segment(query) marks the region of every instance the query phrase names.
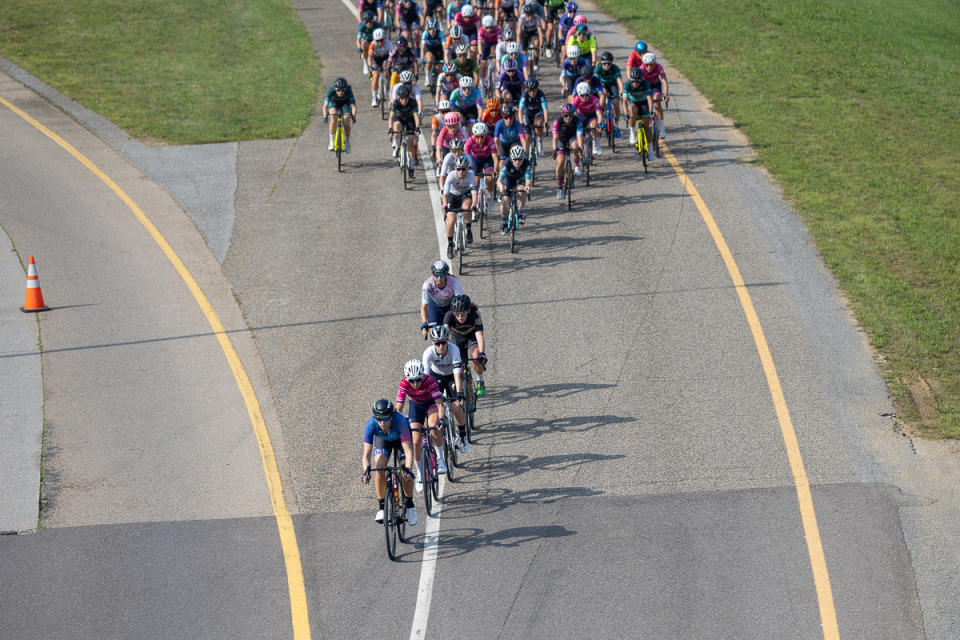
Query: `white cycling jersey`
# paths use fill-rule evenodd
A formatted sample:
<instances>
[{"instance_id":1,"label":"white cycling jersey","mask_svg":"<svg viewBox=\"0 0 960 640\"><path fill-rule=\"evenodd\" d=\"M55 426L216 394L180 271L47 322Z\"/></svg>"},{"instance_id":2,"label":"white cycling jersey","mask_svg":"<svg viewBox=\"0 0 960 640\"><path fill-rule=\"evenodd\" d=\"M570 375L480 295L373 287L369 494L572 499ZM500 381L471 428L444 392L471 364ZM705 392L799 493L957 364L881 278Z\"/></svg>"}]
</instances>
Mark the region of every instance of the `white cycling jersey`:
<instances>
[{"instance_id":1,"label":"white cycling jersey","mask_svg":"<svg viewBox=\"0 0 960 640\"><path fill-rule=\"evenodd\" d=\"M414 82L409 85L411 88L411 96L417 101L422 102L422 94L420 86ZM403 83L397 82L394 86L391 93L391 102L396 100L398 96L398 92Z\"/></svg>"},{"instance_id":2,"label":"white cycling jersey","mask_svg":"<svg viewBox=\"0 0 960 640\"><path fill-rule=\"evenodd\" d=\"M454 171L446 176L443 185L443 193L447 195L452 194L456 196L465 196L476 189L476 178L473 170L468 170L462 180Z\"/></svg>"},{"instance_id":3,"label":"white cycling jersey","mask_svg":"<svg viewBox=\"0 0 960 640\"><path fill-rule=\"evenodd\" d=\"M446 354L442 357L437 353L435 346L431 345L423 353L422 360L424 371L431 375L451 376L456 372L460 372L462 369L461 357L459 349L453 342L448 342Z\"/></svg>"}]
</instances>

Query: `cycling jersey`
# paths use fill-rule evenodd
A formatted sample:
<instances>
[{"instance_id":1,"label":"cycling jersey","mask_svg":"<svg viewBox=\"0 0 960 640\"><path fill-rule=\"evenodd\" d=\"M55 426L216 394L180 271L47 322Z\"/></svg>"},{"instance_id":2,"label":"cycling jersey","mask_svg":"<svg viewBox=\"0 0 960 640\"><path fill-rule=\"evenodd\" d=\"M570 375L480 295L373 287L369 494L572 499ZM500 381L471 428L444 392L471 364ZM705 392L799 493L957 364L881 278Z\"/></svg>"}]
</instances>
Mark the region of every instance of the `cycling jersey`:
<instances>
[{"instance_id":1,"label":"cycling jersey","mask_svg":"<svg viewBox=\"0 0 960 640\"><path fill-rule=\"evenodd\" d=\"M545 19L545 12L542 4L534 0L526 0L523 7L525 9L526 6L533 6L535 10L534 12L534 16L539 19ZM527 16L524 12L521 17Z\"/></svg>"},{"instance_id":2,"label":"cycling jersey","mask_svg":"<svg viewBox=\"0 0 960 640\"><path fill-rule=\"evenodd\" d=\"M448 311L443 318L443 323L450 329L450 340L459 347L465 347L472 341L476 341L476 332L483 331L483 324L478 310L475 306L470 308L465 319L462 323L458 321L455 315L452 311Z\"/></svg>"},{"instance_id":3,"label":"cycling jersey","mask_svg":"<svg viewBox=\"0 0 960 640\"><path fill-rule=\"evenodd\" d=\"M398 119L405 123L408 129L415 129L415 123L414 116L418 111L418 107L416 102L412 97L407 100L407 105L402 104L399 99L394 100L390 109L390 113Z\"/></svg>"},{"instance_id":4,"label":"cycling jersey","mask_svg":"<svg viewBox=\"0 0 960 640\"><path fill-rule=\"evenodd\" d=\"M453 75L452 79L448 80L446 74L444 74L439 82L439 90L442 95L449 96L452 92L458 88L458 81L455 74Z\"/></svg>"},{"instance_id":5,"label":"cycling jersey","mask_svg":"<svg viewBox=\"0 0 960 640\"><path fill-rule=\"evenodd\" d=\"M333 87L330 88L324 100L324 111L330 106L348 111L345 107L356 104L352 89L348 86L342 97L339 97Z\"/></svg>"},{"instance_id":6,"label":"cycling jersey","mask_svg":"<svg viewBox=\"0 0 960 640\"><path fill-rule=\"evenodd\" d=\"M569 40L572 37L576 35L577 26L575 25L566 29L565 40ZM588 36L595 36L595 35L591 28L588 26L586 32Z\"/></svg>"},{"instance_id":7,"label":"cycling jersey","mask_svg":"<svg viewBox=\"0 0 960 640\"><path fill-rule=\"evenodd\" d=\"M373 42L373 31L384 26L378 22L373 22L372 26L368 27L364 23L360 22L358 29L357 38L364 42Z\"/></svg>"},{"instance_id":8,"label":"cycling jersey","mask_svg":"<svg viewBox=\"0 0 960 640\"><path fill-rule=\"evenodd\" d=\"M438 307L444 308L448 307L452 298L456 295L462 295L462 287L460 281L455 277L451 275L447 275L445 279L446 281L443 289L438 288L433 277L427 278L422 287L421 304L430 304L431 302Z\"/></svg>"},{"instance_id":9,"label":"cycling jersey","mask_svg":"<svg viewBox=\"0 0 960 640\"><path fill-rule=\"evenodd\" d=\"M617 80L622 77L620 68L615 64L611 64L609 70L605 70L602 64L597 64L594 69L594 76L600 79L604 87L617 84Z\"/></svg>"},{"instance_id":10,"label":"cycling jersey","mask_svg":"<svg viewBox=\"0 0 960 640\"><path fill-rule=\"evenodd\" d=\"M569 58L565 58L561 65L561 72L565 79L572 80L582 75L582 70L585 65L584 61L580 57L573 61Z\"/></svg>"},{"instance_id":11,"label":"cycling jersey","mask_svg":"<svg viewBox=\"0 0 960 640\"><path fill-rule=\"evenodd\" d=\"M389 433L384 432L378 421L372 416L365 426L363 442L369 444L374 444L374 438L378 438L386 442L406 442L411 440L410 422L407 418L398 412L394 412Z\"/></svg>"},{"instance_id":12,"label":"cycling jersey","mask_svg":"<svg viewBox=\"0 0 960 640\"><path fill-rule=\"evenodd\" d=\"M579 125L578 120L574 118L567 122L561 117L554 120L552 127L552 133L558 136L559 141L564 144L577 136Z\"/></svg>"},{"instance_id":13,"label":"cycling jersey","mask_svg":"<svg viewBox=\"0 0 960 640\"><path fill-rule=\"evenodd\" d=\"M473 170L468 170L462 180L456 171L451 171L444 181L443 190L443 194L450 196L451 195L460 197L465 196L476 190L476 178Z\"/></svg>"},{"instance_id":14,"label":"cycling jersey","mask_svg":"<svg viewBox=\"0 0 960 640\"><path fill-rule=\"evenodd\" d=\"M422 104L422 92L420 86L416 83L412 83L408 85L411 89L411 97L412 101L420 100ZM395 101L397 99L400 86L403 86L404 83L397 82L394 86L391 93L391 100Z\"/></svg>"},{"instance_id":15,"label":"cycling jersey","mask_svg":"<svg viewBox=\"0 0 960 640\"><path fill-rule=\"evenodd\" d=\"M575 34L575 35L568 37L566 44L567 47L574 45L579 47L582 57L587 57L592 53L596 51L597 47L596 39L593 35L588 33L586 37L581 37Z\"/></svg>"},{"instance_id":16,"label":"cycling jersey","mask_svg":"<svg viewBox=\"0 0 960 640\"><path fill-rule=\"evenodd\" d=\"M479 109L482 103L482 96L480 92L476 87L472 87L469 92L464 93L462 89L457 89L451 94L449 100L454 109L460 110L475 107Z\"/></svg>"},{"instance_id":17,"label":"cycling jersey","mask_svg":"<svg viewBox=\"0 0 960 640\"><path fill-rule=\"evenodd\" d=\"M464 76L473 77L477 75L478 69L478 65L477 61L470 58L462 59L458 57L456 62L457 72L460 76Z\"/></svg>"},{"instance_id":18,"label":"cycling jersey","mask_svg":"<svg viewBox=\"0 0 960 640\"><path fill-rule=\"evenodd\" d=\"M575 108L577 115L581 117L593 117L600 108L600 103L598 98L593 95L588 95L585 99L577 94L571 101Z\"/></svg>"},{"instance_id":19,"label":"cycling jersey","mask_svg":"<svg viewBox=\"0 0 960 640\"><path fill-rule=\"evenodd\" d=\"M481 26L478 31L478 40L481 42L492 46L498 42L503 37L501 29L496 25L488 30Z\"/></svg>"},{"instance_id":20,"label":"cycling jersey","mask_svg":"<svg viewBox=\"0 0 960 640\"><path fill-rule=\"evenodd\" d=\"M496 151L496 147L494 138L488 135L484 136L482 142L477 140L477 136L473 135L468 138L465 144L465 152L475 159L482 159L491 158Z\"/></svg>"},{"instance_id":21,"label":"cycling jersey","mask_svg":"<svg viewBox=\"0 0 960 640\"><path fill-rule=\"evenodd\" d=\"M599 97L600 94L603 90L603 84L600 79L595 76L593 76L589 79L583 76L579 76L574 83L575 88L582 83L587 83L590 88L590 95Z\"/></svg>"},{"instance_id":22,"label":"cycling jersey","mask_svg":"<svg viewBox=\"0 0 960 640\"><path fill-rule=\"evenodd\" d=\"M451 173L455 173L455 163L458 155L464 155L462 154L449 153L444 156L441 168L440 175L444 177Z\"/></svg>"},{"instance_id":23,"label":"cycling jersey","mask_svg":"<svg viewBox=\"0 0 960 640\"><path fill-rule=\"evenodd\" d=\"M381 3L377 0L359 0L358 7L358 15L362 15L365 11L372 11L373 13L377 13L377 9L381 8Z\"/></svg>"},{"instance_id":24,"label":"cycling jersey","mask_svg":"<svg viewBox=\"0 0 960 640\"><path fill-rule=\"evenodd\" d=\"M481 19L481 17L477 11L471 18L466 18L461 11L456 14L454 21L462 28L464 33L475 38Z\"/></svg>"},{"instance_id":25,"label":"cycling jersey","mask_svg":"<svg viewBox=\"0 0 960 640\"><path fill-rule=\"evenodd\" d=\"M565 13L564 15L560 17L558 24L558 31L561 33L567 33L571 27L575 26L573 21L576 15L576 14Z\"/></svg>"},{"instance_id":26,"label":"cycling jersey","mask_svg":"<svg viewBox=\"0 0 960 640\"><path fill-rule=\"evenodd\" d=\"M538 88L536 94L532 96L528 91L524 91L519 102L519 108L522 112L536 114L547 110L547 100L543 91Z\"/></svg>"},{"instance_id":27,"label":"cycling jersey","mask_svg":"<svg viewBox=\"0 0 960 640\"><path fill-rule=\"evenodd\" d=\"M540 25L540 19L536 16L529 16L526 14L522 14L518 20L517 25L517 31L520 32L522 31L531 34L538 32Z\"/></svg>"},{"instance_id":28,"label":"cycling jersey","mask_svg":"<svg viewBox=\"0 0 960 640\"><path fill-rule=\"evenodd\" d=\"M529 65L528 58L525 53L520 52L522 53L518 53L516 58L518 70L528 69ZM500 57L500 65L502 70L504 62L510 57L509 54L505 54Z\"/></svg>"},{"instance_id":29,"label":"cycling jersey","mask_svg":"<svg viewBox=\"0 0 960 640\"><path fill-rule=\"evenodd\" d=\"M451 376L462 370L462 363L459 349L455 344L448 342L446 350L446 354L442 356L437 353L436 347L432 345L426 348L423 354L422 359L424 370L432 375L445 376Z\"/></svg>"},{"instance_id":30,"label":"cycling jersey","mask_svg":"<svg viewBox=\"0 0 960 640\"><path fill-rule=\"evenodd\" d=\"M646 65L641 66L644 79L646 79L655 90L661 85L661 79L665 78L665 72L663 67L658 63L654 63L649 71Z\"/></svg>"},{"instance_id":31,"label":"cycling jersey","mask_svg":"<svg viewBox=\"0 0 960 640\"><path fill-rule=\"evenodd\" d=\"M431 36L428 30L425 30L421 36L421 45L425 45L428 50L442 49L445 38L442 31L438 29L435 35Z\"/></svg>"},{"instance_id":32,"label":"cycling jersey","mask_svg":"<svg viewBox=\"0 0 960 640\"><path fill-rule=\"evenodd\" d=\"M413 387L406 378L402 379L399 385L397 394L395 404L400 405L404 403L408 397L412 402L416 402L422 404L431 404L438 400L442 397L438 386L434 378L429 375L425 375L419 388Z\"/></svg>"},{"instance_id":33,"label":"cycling jersey","mask_svg":"<svg viewBox=\"0 0 960 640\"><path fill-rule=\"evenodd\" d=\"M446 37L446 42L445 47L452 52L456 52L456 47L462 44L466 46L470 46L470 41L468 37L463 34L459 39L455 39L451 34Z\"/></svg>"},{"instance_id":34,"label":"cycling jersey","mask_svg":"<svg viewBox=\"0 0 960 640\"><path fill-rule=\"evenodd\" d=\"M629 55L627 64L628 70L634 68L642 67L642 54L641 54L635 50Z\"/></svg>"},{"instance_id":35,"label":"cycling jersey","mask_svg":"<svg viewBox=\"0 0 960 640\"><path fill-rule=\"evenodd\" d=\"M375 65L383 65L386 60L390 57L394 50L393 43L385 38L379 45L374 40L368 51L369 56L373 59Z\"/></svg>"},{"instance_id":36,"label":"cycling jersey","mask_svg":"<svg viewBox=\"0 0 960 640\"><path fill-rule=\"evenodd\" d=\"M398 24L402 26L404 25L411 26L420 23L421 8L415 3L405 9L402 2L398 2L395 15L396 15Z\"/></svg>"},{"instance_id":37,"label":"cycling jersey","mask_svg":"<svg viewBox=\"0 0 960 640\"><path fill-rule=\"evenodd\" d=\"M438 135L436 145L438 148L449 149L450 139L457 138L466 141L467 137L467 133L463 127L458 125L456 129L452 130L446 126L442 127Z\"/></svg>"},{"instance_id":38,"label":"cycling jersey","mask_svg":"<svg viewBox=\"0 0 960 640\"><path fill-rule=\"evenodd\" d=\"M523 91L523 86L525 82L525 77L522 71L518 70L512 77L505 71L500 74L498 83L498 87L501 92L508 91L510 92L511 96L519 96Z\"/></svg>"},{"instance_id":39,"label":"cycling jersey","mask_svg":"<svg viewBox=\"0 0 960 640\"><path fill-rule=\"evenodd\" d=\"M641 79L638 84L634 84L635 81L625 84L623 93L628 102L642 104L645 108L647 105L647 97L651 92L651 86L645 79Z\"/></svg>"},{"instance_id":40,"label":"cycling jersey","mask_svg":"<svg viewBox=\"0 0 960 640\"><path fill-rule=\"evenodd\" d=\"M457 14L461 11L462 7L469 3L469 0L455 0L449 4L447 8L447 18L449 22L452 22Z\"/></svg>"},{"instance_id":41,"label":"cycling jersey","mask_svg":"<svg viewBox=\"0 0 960 640\"><path fill-rule=\"evenodd\" d=\"M408 46L402 51L398 49L393 49L387 59L387 63L394 72L399 73L405 70L412 70L418 60L418 53Z\"/></svg>"},{"instance_id":42,"label":"cycling jersey","mask_svg":"<svg viewBox=\"0 0 960 640\"><path fill-rule=\"evenodd\" d=\"M505 151L511 146L519 142L521 138L525 137L524 131L520 122L515 117L512 126L507 126L504 119L497 123L494 132L494 136L501 144Z\"/></svg>"},{"instance_id":43,"label":"cycling jersey","mask_svg":"<svg viewBox=\"0 0 960 640\"><path fill-rule=\"evenodd\" d=\"M499 174L499 180L505 184L508 189L513 188L520 182L532 180L532 167L530 161L525 158L520 167L514 166L513 160L504 162Z\"/></svg>"},{"instance_id":44,"label":"cycling jersey","mask_svg":"<svg viewBox=\"0 0 960 640\"><path fill-rule=\"evenodd\" d=\"M492 129L494 128L501 119L501 112L499 108L494 110L488 108L483 111L479 119L482 122Z\"/></svg>"}]
</instances>

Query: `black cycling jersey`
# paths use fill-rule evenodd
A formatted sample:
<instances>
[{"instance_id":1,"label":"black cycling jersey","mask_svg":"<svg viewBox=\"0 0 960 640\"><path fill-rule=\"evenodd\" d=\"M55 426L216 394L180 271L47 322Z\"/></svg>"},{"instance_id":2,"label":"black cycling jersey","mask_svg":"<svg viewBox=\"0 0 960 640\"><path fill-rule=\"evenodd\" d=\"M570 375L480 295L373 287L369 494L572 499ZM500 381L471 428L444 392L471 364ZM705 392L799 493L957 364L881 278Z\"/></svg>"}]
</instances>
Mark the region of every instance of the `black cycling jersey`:
<instances>
[{"instance_id":1,"label":"black cycling jersey","mask_svg":"<svg viewBox=\"0 0 960 640\"><path fill-rule=\"evenodd\" d=\"M391 111L396 117L409 123L413 123L413 118L418 109L416 101L412 97L408 100L406 105L402 104L399 99L395 100L391 106Z\"/></svg>"},{"instance_id":2,"label":"black cycling jersey","mask_svg":"<svg viewBox=\"0 0 960 640\"><path fill-rule=\"evenodd\" d=\"M478 331L483 331L483 324L477 307L472 307L468 313L466 318L463 323L458 322L453 312L449 311L444 315L443 324L447 325L450 329L450 339L459 346L465 344L471 340L475 340L475 333ZM462 351L462 357L466 357L464 353Z\"/></svg>"},{"instance_id":3,"label":"black cycling jersey","mask_svg":"<svg viewBox=\"0 0 960 640\"><path fill-rule=\"evenodd\" d=\"M572 119L568 124L561 116L555 122L558 138L562 141L568 141L577 136L577 128L578 126L576 117Z\"/></svg>"}]
</instances>

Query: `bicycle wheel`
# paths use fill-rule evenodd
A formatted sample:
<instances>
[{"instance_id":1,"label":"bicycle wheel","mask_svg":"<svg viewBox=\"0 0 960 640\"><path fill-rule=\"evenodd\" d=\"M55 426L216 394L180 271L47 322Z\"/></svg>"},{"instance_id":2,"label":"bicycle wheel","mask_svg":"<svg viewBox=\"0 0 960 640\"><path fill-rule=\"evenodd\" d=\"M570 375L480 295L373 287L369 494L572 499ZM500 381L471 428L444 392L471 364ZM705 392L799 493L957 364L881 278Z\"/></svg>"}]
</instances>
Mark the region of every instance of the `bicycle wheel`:
<instances>
[{"instance_id":1,"label":"bicycle wheel","mask_svg":"<svg viewBox=\"0 0 960 640\"><path fill-rule=\"evenodd\" d=\"M341 123L338 124L335 135L335 144L337 159L338 172L342 172L342 156L344 149L344 131Z\"/></svg>"},{"instance_id":2,"label":"bicycle wheel","mask_svg":"<svg viewBox=\"0 0 960 640\"><path fill-rule=\"evenodd\" d=\"M405 190L407 189L408 179L407 164L408 160L407 153L407 144L404 136L404 141L400 144L399 159L399 164L403 182L403 186Z\"/></svg>"},{"instance_id":3,"label":"bicycle wheel","mask_svg":"<svg viewBox=\"0 0 960 640\"><path fill-rule=\"evenodd\" d=\"M465 251L465 226L461 222L462 218L458 216L457 233L457 239L456 241L458 257L458 276L463 277L463 258Z\"/></svg>"},{"instance_id":4,"label":"bicycle wheel","mask_svg":"<svg viewBox=\"0 0 960 640\"><path fill-rule=\"evenodd\" d=\"M439 494L439 476L436 472L437 467L436 452L431 446L428 456L429 462L431 466L431 480L429 490L434 501L438 501L440 497Z\"/></svg>"},{"instance_id":5,"label":"bicycle wheel","mask_svg":"<svg viewBox=\"0 0 960 640\"><path fill-rule=\"evenodd\" d=\"M582 162L581 163L583 168L585 179L585 186L590 186L590 168L593 156L592 151L593 141L585 139L585 140Z\"/></svg>"},{"instance_id":6,"label":"bicycle wheel","mask_svg":"<svg viewBox=\"0 0 960 640\"><path fill-rule=\"evenodd\" d=\"M446 437L442 449L445 463L447 470L447 478L449 482L454 482L453 464L452 451L454 447L452 445Z\"/></svg>"},{"instance_id":7,"label":"bicycle wheel","mask_svg":"<svg viewBox=\"0 0 960 640\"><path fill-rule=\"evenodd\" d=\"M446 424L447 436L447 441L449 445L450 456L448 460L448 470L455 466L459 466L458 453L457 448L454 443L456 438L455 423L451 412Z\"/></svg>"},{"instance_id":8,"label":"bicycle wheel","mask_svg":"<svg viewBox=\"0 0 960 640\"><path fill-rule=\"evenodd\" d=\"M516 250L516 241L515 236L518 223L518 214L517 210L516 195L511 200L509 215L508 225L510 229L510 250L513 254Z\"/></svg>"},{"instance_id":9,"label":"bicycle wheel","mask_svg":"<svg viewBox=\"0 0 960 640\"><path fill-rule=\"evenodd\" d=\"M397 529L396 524L397 520L396 505L393 495L392 481L388 480L387 491L384 502L384 527L388 557L392 560L396 560Z\"/></svg>"},{"instance_id":10,"label":"bicycle wheel","mask_svg":"<svg viewBox=\"0 0 960 640\"><path fill-rule=\"evenodd\" d=\"M572 195L574 187L574 177L572 168L568 162L565 174L564 187L566 193L568 210L572 210Z\"/></svg>"},{"instance_id":11,"label":"bicycle wheel","mask_svg":"<svg viewBox=\"0 0 960 640\"><path fill-rule=\"evenodd\" d=\"M421 478L424 486L424 497L425 507L427 515L432 515L432 484L433 474L432 467L430 463L430 456L428 452L428 447L426 444L421 448L420 465ZM426 435L424 434L424 440L426 440Z\"/></svg>"}]
</instances>

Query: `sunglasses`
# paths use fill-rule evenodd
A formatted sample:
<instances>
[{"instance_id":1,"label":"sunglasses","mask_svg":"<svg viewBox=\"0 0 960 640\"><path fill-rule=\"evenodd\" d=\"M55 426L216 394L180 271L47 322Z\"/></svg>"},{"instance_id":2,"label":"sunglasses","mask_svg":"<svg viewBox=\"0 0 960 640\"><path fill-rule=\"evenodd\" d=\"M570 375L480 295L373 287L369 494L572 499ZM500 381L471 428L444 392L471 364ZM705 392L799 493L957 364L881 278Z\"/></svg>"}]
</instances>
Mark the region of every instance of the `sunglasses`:
<instances>
[{"instance_id":1,"label":"sunglasses","mask_svg":"<svg viewBox=\"0 0 960 640\"><path fill-rule=\"evenodd\" d=\"M456 171L459 172L466 172L467 170L467 168L456 168Z\"/></svg>"},{"instance_id":2,"label":"sunglasses","mask_svg":"<svg viewBox=\"0 0 960 640\"><path fill-rule=\"evenodd\" d=\"M385 423L390 421L391 417L381 417L377 416L376 418L375 416L376 421L380 423Z\"/></svg>"},{"instance_id":3,"label":"sunglasses","mask_svg":"<svg viewBox=\"0 0 960 640\"><path fill-rule=\"evenodd\" d=\"M447 341L441 341L439 342L434 342L433 344L436 346L442 346L447 345Z\"/></svg>"},{"instance_id":4,"label":"sunglasses","mask_svg":"<svg viewBox=\"0 0 960 640\"><path fill-rule=\"evenodd\" d=\"M419 384L421 383L423 379L422 378L418 378L410 379L408 377L407 382L410 384Z\"/></svg>"},{"instance_id":5,"label":"sunglasses","mask_svg":"<svg viewBox=\"0 0 960 640\"><path fill-rule=\"evenodd\" d=\"M432 275L436 278L442 279L446 277L446 274L436 273L435 273Z\"/></svg>"}]
</instances>

